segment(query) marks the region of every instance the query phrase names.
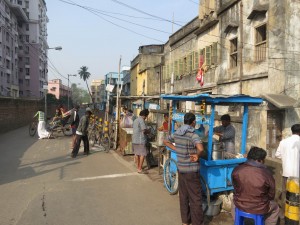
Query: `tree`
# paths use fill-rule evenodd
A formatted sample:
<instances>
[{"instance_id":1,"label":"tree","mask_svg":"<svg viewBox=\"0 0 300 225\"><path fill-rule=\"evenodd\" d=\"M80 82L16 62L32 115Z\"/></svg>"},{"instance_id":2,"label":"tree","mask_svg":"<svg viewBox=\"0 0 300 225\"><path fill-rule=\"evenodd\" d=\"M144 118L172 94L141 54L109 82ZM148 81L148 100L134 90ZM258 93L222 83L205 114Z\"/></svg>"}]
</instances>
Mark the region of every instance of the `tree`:
<instances>
[{"instance_id":1,"label":"tree","mask_svg":"<svg viewBox=\"0 0 300 225\"><path fill-rule=\"evenodd\" d=\"M78 72L80 76L80 78L84 80L86 83L87 87L90 97L92 100L93 105L94 105L94 101L91 94L87 81L89 78L91 74L88 71L88 67L84 66L82 66Z\"/></svg>"},{"instance_id":2,"label":"tree","mask_svg":"<svg viewBox=\"0 0 300 225\"><path fill-rule=\"evenodd\" d=\"M71 86L72 94L71 98L72 100L75 104L79 104L79 105L83 103L90 103L90 97L89 93L85 90L79 87L75 84L73 83Z\"/></svg>"}]
</instances>

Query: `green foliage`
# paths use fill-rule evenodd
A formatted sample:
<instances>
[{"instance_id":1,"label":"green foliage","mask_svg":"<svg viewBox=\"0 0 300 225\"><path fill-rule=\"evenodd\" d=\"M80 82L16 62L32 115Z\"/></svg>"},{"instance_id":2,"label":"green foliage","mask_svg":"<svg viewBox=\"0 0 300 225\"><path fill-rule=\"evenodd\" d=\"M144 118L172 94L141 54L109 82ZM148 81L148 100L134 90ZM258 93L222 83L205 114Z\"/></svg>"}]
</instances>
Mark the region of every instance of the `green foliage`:
<instances>
[{"instance_id":1,"label":"green foliage","mask_svg":"<svg viewBox=\"0 0 300 225\"><path fill-rule=\"evenodd\" d=\"M79 88L76 84L72 84L71 87L72 94L71 99L75 105L76 104L89 103L91 102L91 99L89 93L85 90L81 88Z\"/></svg>"},{"instance_id":2,"label":"green foliage","mask_svg":"<svg viewBox=\"0 0 300 225\"><path fill-rule=\"evenodd\" d=\"M78 72L79 76L80 76L80 78L86 82L87 89L90 96L90 98L92 100L93 104L94 104L92 96L88 85L87 81L89 78L91 74L88 71L88 67L84 66L82 66ZM87 102L90 102L90 100L89 101Z\"/></svg>"}]
</instances>

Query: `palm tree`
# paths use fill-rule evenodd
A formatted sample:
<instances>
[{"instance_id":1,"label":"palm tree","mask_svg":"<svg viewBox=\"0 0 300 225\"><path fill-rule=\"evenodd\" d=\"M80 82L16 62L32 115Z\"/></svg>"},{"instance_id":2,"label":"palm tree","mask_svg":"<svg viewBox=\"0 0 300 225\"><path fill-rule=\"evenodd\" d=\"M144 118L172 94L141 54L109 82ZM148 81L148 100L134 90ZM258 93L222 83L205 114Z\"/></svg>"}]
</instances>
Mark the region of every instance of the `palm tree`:
<instances>
[{"instance_id":1,"label":"palm tree","mask_svg":"<svg viewBox=\"0 0 300 225\"><path fill-rule=\"evenodd\" d=\"M87 81L89 78L91 74L88 71L88 67L84 66L82 66L78 72L80 76L80 78L84 80L86 83L89 94L92 100L93 105L94 105L94 101L91 94Z\"/></svg>"}]
</instances>

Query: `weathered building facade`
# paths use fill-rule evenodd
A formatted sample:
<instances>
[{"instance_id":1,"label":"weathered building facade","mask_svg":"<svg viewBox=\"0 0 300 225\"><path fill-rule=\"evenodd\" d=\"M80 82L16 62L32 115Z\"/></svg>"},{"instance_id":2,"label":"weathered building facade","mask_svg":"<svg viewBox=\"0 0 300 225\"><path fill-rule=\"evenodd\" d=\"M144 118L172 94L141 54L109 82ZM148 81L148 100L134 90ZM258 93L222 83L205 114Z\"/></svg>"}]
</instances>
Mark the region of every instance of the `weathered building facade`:
<instances>
[{"instance_id":1,"label":"weathered building facade","mask_svg":"<svg viewBox=\"0 0 300 225\"><path fill-rule=\"evenodd\" d=\"M156 73L155 66L161 62L161 58L163 54L164 45L151 45L147 46L139 46L139 53L131 62L131 71L130 75L131 79L130 91L131 95L135 96L150 95L159 94L159 88L158 90L159 82L159 74Z\"/></svg>"},{"instance_id":2,"label":"weathered building facade","mask_svg":"<svg viewBox=\"0 0 300 225\"><path fill-rule=\"evenodd\" d=\"M194 19L172 35L165 45L164 56L162 62L162 83L166 94L173 93L186 95L196 93L227 94L231 95L238 94L244 94L254 96L259 96L265 99L265 103L258 107L251 108L250 113L248 140L248 145L258 145L269 150L269 156L273 154L281 139L290 134L290 128L292 124L299 122L299 94L300 90L299 61L300 54L299 49L299 18L300 2L294 1L259 0L253 1L229 0L225 1L215 0L202 0L199 9L199 17ZM232 115L235 125L239 131L240 119L239 108L232 109L223 107L218 110L219 115L228 112ZM200 68L204 72L204 81L203 86L195 79ZM187 110L195 109L195 106L188 103L182 103L181 108ZM172 76L174 80L172 89Z\"/></svg>"}]
</instances>

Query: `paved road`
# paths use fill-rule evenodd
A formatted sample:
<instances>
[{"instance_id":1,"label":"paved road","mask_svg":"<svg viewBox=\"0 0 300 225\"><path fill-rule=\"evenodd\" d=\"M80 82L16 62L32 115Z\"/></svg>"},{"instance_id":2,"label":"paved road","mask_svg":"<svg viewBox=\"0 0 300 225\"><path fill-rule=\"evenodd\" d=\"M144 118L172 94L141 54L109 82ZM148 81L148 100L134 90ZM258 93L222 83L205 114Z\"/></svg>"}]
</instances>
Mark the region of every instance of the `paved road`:
<instances>
[{"instance_id":1,"label":"paved road","mask_svg":"<svg viewBox=\"0 0 300 225\"><path fill-rule=\"evenodd\" d=\"M165 190L160 179L155 176L156 171L151 171L150 176L137 174L132 162L127 160L115 152L106 153L99 151L99 148L94 148L91 155L87 156L80 155L75 159L70 158L70 137L59 136L55 139L40 140L36 137L29 137L27 127L25 127L0 135L0 195L0 225L135 225L180 225L180 218L178 196L170 196ZM222 214L216 218L206 218L208 224L212 225L219 224L233 224L228 216Z\"/></svg>"}]
</instances>

